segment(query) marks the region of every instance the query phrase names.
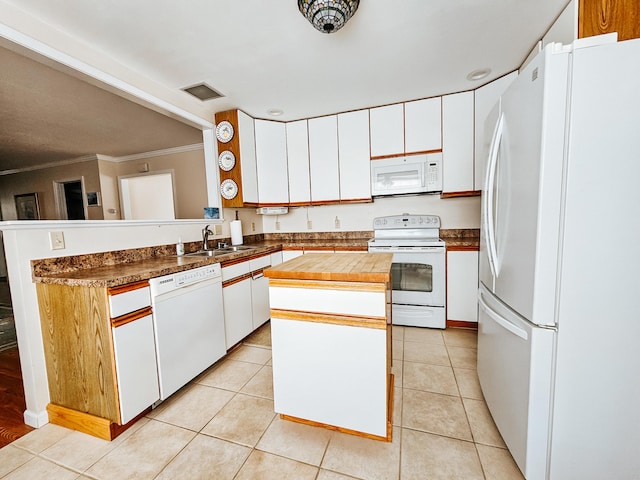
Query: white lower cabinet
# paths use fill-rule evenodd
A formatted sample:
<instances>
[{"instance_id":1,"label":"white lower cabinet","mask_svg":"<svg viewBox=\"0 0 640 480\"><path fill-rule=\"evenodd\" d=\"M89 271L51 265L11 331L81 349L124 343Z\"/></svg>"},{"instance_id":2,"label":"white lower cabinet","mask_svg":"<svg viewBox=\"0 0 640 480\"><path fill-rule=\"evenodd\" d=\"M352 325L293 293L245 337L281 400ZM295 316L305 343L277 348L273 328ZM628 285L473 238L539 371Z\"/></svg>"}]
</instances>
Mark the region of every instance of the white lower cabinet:
<instances>
[{"instance_id":1,"label":"white lower cabinet","mask_svg":"<svg viewBox=\"0 0 640 480\"><path fill-rule=\"evenodd\" d=\"M478 251L454 251L447 251L447 319L452 320L472 322L477 322L477 302L478 280Z\"/></svg>"},{"instance_id":2,"label":"white lower cabinet","mask_svg":"<svg viewBox=\"0 0 640 480\"><path fill-rule=\"evenodd\" d=\"M223 282L223 295L226 345L228 349L235 345L256 329L268 321L270 317L270 312L268 286L268 280L264 275L263 271L271 265L273 255L278 259L278 252L275 254L269 254L243 262L227 266L222 268Z\"/></svg>"},{"instance_id":3,"label":"white lower cabinet","mask_svg":"<svg viewBox=\"0 0 640 480\"><path fill-rule=\"evenodd\" d=\"M145 316L116 327L112 327L117 377L118 393L120 406L121 424L126 424L159 399L159 391L152 317L149 313Z\"/></svg>"},{"instance_id":4,"label":"white lower cabinet","mask_svg":"<svg viewBox=\"0 0 640 480\"><path fill-rule=\"evenodd\" d=\"M283 262L290 260L299 256L303 255L303 250L283 250L282 253L282 258Z\"/></svg>"},{"instance_id":5,"label":"white lower cabinet","mask_svg":"<svg viewBox=\"0 0 640 480\"><path fill-rule=\"evenodd\" d=\"M228 285L223 285L223 295L226 345L228 349L239 342L253 331L252 303L248 300L252 298L251 289L251 278L247 277L244 279Z\"/></svg>"},{"instance_id":6,"label":"white lower cabinet","mask_svg":"<svg viewBox=\"0 0 640 480\"><path fill-rule=\"evenodd\" d=\"M271 262L271 266L274 266L279 264L283 262L283 253L284 252L280 251L271 254L270 257Z\"/></svg>"}]
</instances>

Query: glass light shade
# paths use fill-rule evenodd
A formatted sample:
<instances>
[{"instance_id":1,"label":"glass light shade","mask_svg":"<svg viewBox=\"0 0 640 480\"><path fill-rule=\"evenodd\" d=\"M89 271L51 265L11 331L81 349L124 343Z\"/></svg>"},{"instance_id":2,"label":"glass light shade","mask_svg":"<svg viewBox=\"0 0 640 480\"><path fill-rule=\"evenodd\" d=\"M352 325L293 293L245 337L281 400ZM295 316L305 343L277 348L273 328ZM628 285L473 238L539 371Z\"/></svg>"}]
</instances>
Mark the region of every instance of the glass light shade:
<instances>
[{"instance_id":1,"label":"glass light shade","mask_svg":"<svg viewBox=\"0 0 640 480\"><path fill-rule=\"evenodd\" d=\"M342 28L349 19L353 16L359 5L359 0L298 0L298 6L300 11L315 28L324 33L332 33L337 31Z\"/></svg>"}]
</instances>

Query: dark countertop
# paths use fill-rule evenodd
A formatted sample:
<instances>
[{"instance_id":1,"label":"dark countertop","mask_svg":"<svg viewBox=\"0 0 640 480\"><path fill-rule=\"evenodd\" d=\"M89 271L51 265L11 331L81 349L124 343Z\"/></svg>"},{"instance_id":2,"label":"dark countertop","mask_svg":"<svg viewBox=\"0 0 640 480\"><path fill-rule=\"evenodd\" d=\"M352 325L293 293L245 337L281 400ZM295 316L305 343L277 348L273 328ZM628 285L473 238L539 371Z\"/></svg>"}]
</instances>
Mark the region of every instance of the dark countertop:
<instances>
[{"instance_id":1,"label":"dark countertop","mask_svg":"<svg viewBox=\"0 0 640 480\"><path fill-rule=\"evenodd\" d=\"M367 252L367 241L372 237L366 232L346 232L339 238L319 234L294 234L268 235L275 238L248 238L249 242L244 244L255 247L254 249L221 254L210 257L191 256L187 255L178 257L174 253L174 245L129 250L36 260L32 261L32 278L35 283L51 283L73 286L112 287L174 273L215 263L227 264L247 260L282 250L335 250L361 252ZM465 230L441 230L442 236L449 250L478 250L479 238L475 229ZM187 252L197 251L199 242L193 242L187 245Z\"/></svg>"}]
</instances>

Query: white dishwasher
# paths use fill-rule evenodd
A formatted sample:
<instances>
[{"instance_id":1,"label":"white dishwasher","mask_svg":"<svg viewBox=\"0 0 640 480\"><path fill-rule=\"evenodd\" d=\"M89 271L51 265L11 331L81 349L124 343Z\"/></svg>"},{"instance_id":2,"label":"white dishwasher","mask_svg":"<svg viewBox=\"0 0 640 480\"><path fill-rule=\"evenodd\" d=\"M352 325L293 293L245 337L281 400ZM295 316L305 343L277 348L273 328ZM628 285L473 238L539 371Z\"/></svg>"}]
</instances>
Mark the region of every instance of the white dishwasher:
<instances>
[{"instance_id":1,"label":"white dishwasher","mask_svg":"<svg viewBox=\"0 0 640 480\"><path fill-rule=\"evenodd\" d=\"M221 267L218 263L165 276L149 279L152 301L153 318L160 391L160 399L164 400L183 386L226 354L225 330L223 312Z\"/></svg>"}]
</instances>

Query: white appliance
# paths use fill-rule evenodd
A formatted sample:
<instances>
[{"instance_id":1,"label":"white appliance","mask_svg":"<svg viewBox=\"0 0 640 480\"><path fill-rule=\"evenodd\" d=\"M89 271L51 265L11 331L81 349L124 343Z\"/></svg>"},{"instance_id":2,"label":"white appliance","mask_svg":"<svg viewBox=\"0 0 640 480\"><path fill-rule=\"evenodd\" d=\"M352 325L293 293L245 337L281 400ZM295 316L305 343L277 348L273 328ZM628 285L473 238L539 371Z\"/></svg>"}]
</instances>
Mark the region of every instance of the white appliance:
<instances>
[{"instance_id":1,"label":"white appliance","mask_svg":"<svg viewBox=\"0 0 640 480\"><path fill-rule=\"evenodd\" d=\"M223 309L221 265L218 263L165 276L149 279L150 284L158 370L160 385L160 399L163 401L227 353L226 348Z\"/></svg>"},{"instance_id":2,"label":"white appliance","mask_svg":"<svg viewBox=\"0 0 640 480\"><path fill-rule=\"evenodd\" d=\"M445 244L439 237L440 217L432 215L410 215L406 214L374 218L374 238L368 242L368 252L393 253L392 268L392 324L399 325L438 328L444 329L446 325L445 303L446 299Z\"/></svg>"},{"instance_id":3,"label":"white appliance","mask_svg":"<svg viewBox=\"0 0 640 480\"><path fill-rule=\"evenodd\" d=\"M395 195L403 194L433 193L442 191L442 153L433 153L429 154L418 154L409 156L395 157L371 161L371 187L373 196Z\"/></svg>"},{"instance_id":4,"label":"white appliance","mask_svg":"<svg viewBox=\"0 0 640 480\"><path fill-rule=\"evenodd\" d=\"M640 465L640 379L640 322L638 318L640 239L640 133L640 40L620 42L608 37L579 40L571 46L549 45L527 66L500 99L500 109L487 167L482 213L479 304L478 371L482 391L497 426L520 469L527 479L639 479Z\"/></svg>"}]
</instances>

